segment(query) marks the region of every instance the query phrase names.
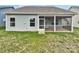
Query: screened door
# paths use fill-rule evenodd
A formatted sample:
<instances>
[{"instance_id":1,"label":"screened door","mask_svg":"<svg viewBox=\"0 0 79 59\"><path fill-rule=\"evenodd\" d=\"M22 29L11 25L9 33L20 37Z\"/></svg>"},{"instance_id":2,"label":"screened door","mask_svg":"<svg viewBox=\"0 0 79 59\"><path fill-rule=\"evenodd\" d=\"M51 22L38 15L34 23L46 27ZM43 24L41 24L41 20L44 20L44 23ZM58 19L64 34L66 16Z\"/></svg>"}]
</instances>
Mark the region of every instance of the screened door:
<instances>
[{"instance_id":1,"label":"screened door","mask_svg":"<svg viewBox=\"0 0 79 59\"><path fill-rule=\"evenodd\" d=\"M45 22L44 17L39 17L39 29L44 29L45 28L44 24L45 26Z\"/></svg>"}]
</instances>

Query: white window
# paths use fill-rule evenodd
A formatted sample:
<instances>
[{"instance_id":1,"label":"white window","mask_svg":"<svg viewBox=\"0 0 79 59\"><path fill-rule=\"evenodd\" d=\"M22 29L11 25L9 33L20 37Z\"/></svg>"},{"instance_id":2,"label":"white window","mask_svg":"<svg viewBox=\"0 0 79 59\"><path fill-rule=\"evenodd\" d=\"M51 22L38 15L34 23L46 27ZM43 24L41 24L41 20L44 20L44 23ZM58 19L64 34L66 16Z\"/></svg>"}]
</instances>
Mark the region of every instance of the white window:
<instances>
[{"instance_id":1,"label":"white window","mask_svg":"<svg viewBox=\"0 0 79 59\"><path fill-rule=\"evenodd\" d=\"M31 18L30 21L30 27L35 27L35 18Z\"/></svg>"},{"instance_id":2,"label":"white window","mask_svg":"<svg viewBox=\"0 0 79 59\"><path fill-rule=\"evenodd\" d=\"M15 18L10 18L10 25L11 27L15 27Z\"/></svg>"}]
</instances>

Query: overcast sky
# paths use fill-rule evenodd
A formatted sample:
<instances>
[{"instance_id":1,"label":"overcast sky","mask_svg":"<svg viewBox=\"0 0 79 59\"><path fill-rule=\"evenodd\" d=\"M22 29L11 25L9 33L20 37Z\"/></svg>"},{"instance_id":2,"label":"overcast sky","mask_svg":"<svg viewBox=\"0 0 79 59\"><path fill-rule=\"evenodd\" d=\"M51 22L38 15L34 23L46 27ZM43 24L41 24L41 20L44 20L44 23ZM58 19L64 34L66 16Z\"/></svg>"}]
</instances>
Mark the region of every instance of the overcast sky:
<instances>
[{"instance_id":1,"label":"overcast sky","mask_svg":"<svg viewBox=\"0 0 79 59\"><path fill-rule=\"evenodd\" d=\"M72 6L68 5L64 5L60 6L62 5L58 5L56 6L64 9L68 9Z\"/></svg>"},{"instance_id":2,"label":"overcast sky","mask_svg":"<svg viewBox=\"0 0 79 59\"><path fill-rule=\"evenodd\" d=\"M68 5L51 5L54 6L65 9L68 9L72 6ZM20 5L21 6L17 6L19 5L15 6L15 8L19 7L23 7ZM27 5L26 4L26 6L27 6ZM31 4L31 6L32 6L32 5ZM34 6L35 6L35 5L34 4ZM37 6L37 5L36 4L36 6ZM41 6L42 6L42 5L41 4Z\"/></svg>"}]
</instances>

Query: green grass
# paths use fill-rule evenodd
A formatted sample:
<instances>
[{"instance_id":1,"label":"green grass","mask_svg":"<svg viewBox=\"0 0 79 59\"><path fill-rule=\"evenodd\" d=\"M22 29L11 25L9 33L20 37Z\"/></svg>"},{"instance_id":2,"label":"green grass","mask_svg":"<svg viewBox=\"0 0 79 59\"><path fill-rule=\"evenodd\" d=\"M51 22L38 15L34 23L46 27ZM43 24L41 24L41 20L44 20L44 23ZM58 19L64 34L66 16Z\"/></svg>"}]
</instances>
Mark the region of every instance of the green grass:
<instances>
[{"instance_id":1,"label":"green grass","mask_svg":"<svg viewBox=\"0 0 79 59\"><path fill-rule=\"evenodd\" d=\"M6 52L13 53L11 52L16 53L24 53L28 52L33 53L40 53L38 52L43 53L49 53L56 52L54 53L58 52L56 53L62 53L66 52L67 53L71 53L69 52L74 53L79 52L79 29L77 28L75 29L73 33L64 33L66 32L62 33L60 32L56 33L54 32L43 34L39 34L36 32L7 32L3 29L5 28L0 28L0 52L3 53L8 53Z\"/></svg>"}]
</instances>

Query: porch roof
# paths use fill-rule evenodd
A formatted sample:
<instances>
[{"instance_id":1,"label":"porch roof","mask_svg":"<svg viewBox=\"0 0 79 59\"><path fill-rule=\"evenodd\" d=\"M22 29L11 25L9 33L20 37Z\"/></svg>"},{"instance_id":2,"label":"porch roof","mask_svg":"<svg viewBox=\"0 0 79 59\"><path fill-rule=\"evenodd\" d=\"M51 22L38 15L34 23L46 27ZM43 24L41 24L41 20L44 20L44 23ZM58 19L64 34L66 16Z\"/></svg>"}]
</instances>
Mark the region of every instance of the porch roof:
<instances>
[{"instance_id":1,"label":"porch roof","mask_svg":"<svg viewBox=\"0 0 79 59\"><path fill-rule=\"evenodd\" d=\"M45 14L49 15L52 14L66 14L73 15L77 13L71 12L72 11L62 9L57 7L49 6L23 6L25 7L18 8L12 11L8 12L5 13L8 14Z\"/></svg>"}]
</instances>

